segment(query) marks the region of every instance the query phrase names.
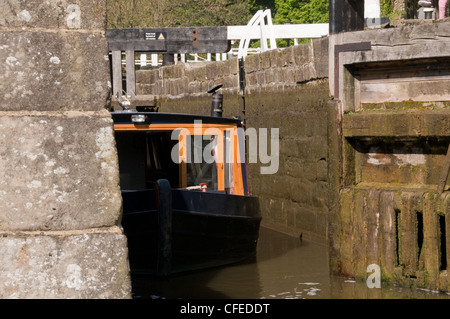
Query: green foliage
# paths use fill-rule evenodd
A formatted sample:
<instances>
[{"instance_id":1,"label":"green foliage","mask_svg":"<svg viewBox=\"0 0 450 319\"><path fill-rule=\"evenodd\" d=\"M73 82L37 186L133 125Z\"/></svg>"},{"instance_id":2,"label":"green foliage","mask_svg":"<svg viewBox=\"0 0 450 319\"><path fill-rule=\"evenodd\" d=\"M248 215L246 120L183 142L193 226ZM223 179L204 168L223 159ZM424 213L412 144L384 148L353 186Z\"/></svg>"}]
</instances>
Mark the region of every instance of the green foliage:
<instances>
[{"instance_id":1,"label":"green foliage","mask_svg":"<svg viewBox=\"0 0 450 319\"><path fill-rule=\"evenodd\" d=\"M324 23L328 23L329 19L329 13L328 8L329 0L275 0L275 9L274 24L283 24L287 23L298 24ZM289 44L286 39L281 39L277 40L277 47L285 47L293 44L291 39ZM306 43L310 41L310 39L300 39L298 43Z\"/></svg>"},{"instance_id":2,"label":"green foliage","mask_svg":"<svg viewBox=\"0 0 450 319\"><path fill-rule=\"evenodd\" d=\"M291 23L296 24L321 23L326 23L329 21L328 0L275 0L275 9L276 11L274 21L277 24Z\"/></svg>"},{"instance_id":3,"label":"green foliage","mask_svg":"<svg viewBox=\"0 0 450 319\"><path fill-rule=\"evenodd\" d=\"M107 0L107 28L114 28L160 27L179 27L202 26L219 26L247 24L248 18L248 11L247 0L179 0L175 1L167 0Z\"/></svg>"},{"instance_id":4,"label":"green foliage","mask_svg":"<svg viewBox=\"0 0 450 319\"><path fill-rule=\"evenodd\" d=\"M292 23L296 24L319 23L327 23L329 18L328 9L328 0L180 0L176 1L166 0L107 0L107 28L180 27L246 25L251 17L259 10L271 9L274 24ZM288 40L277 39L277 47L283 47L294 44L292 39L288 44ZM253 41L250 47L259 47L259 41ZM308 42L310 39L302 39L299 43ZM385 2L391 0L381 0Z\"/></svg>"},{"instance_id":5,"label":"green foliage","mask_svg":"<svg viewBox=\"0 0 450 319\"><path fill-rule=\"evenodd\" d=\"M244 0L190 0L188 1L180 1L173 5L173 13L177 18L172 26L216 26L237 25L246 24L248 19L247 8L247 2Z\"/></svg>"},{"instance_id":6,"label":"green foliage","mask_svg":"<svg viewBox=\"0 0 450 319\"><path fill-rule=\"evenodd\" d=\"M393 12L393 8L394 10L391 0L381 0L380 2L381 16L384 17L389 17Z\"/></svg>"},{"instance_id":7,"label":"green foliage","mask_svg":"<svg viewBox=\"0 0 450 319\"><path fill-rule=\"evenodd\" d=\"M275 0L248 0L248 10L250 15L252 16L259 10L271 9L272 12L276 11L275 10Z\"/></svg>"},{"instance_id":8,"label":"green foliage","mask_svg":"<svg viewBox=\"0 0 450 319\"><path fill-rule=\"evenodd\" d=\"M271 9L275 24L282 24L287 22L296 23L328 23L328 0L179 0L175 1L167 0L107 0L108 28L166 27L209 26L246 25L249 20L258 10Z\"/></svg>"},{"instance_id":9,"label":"green foliage","mask_svg":"<svg viewBox=\"0 0 450 319\"><path fill-rule=\"evenodd\" d=\"M380 0L380 4L381 14L382 17L387 17L391 20L396 20L402 18L403 14L404 13L394 8L394 5L392 0Z\"/></svg>"}]
</instances>

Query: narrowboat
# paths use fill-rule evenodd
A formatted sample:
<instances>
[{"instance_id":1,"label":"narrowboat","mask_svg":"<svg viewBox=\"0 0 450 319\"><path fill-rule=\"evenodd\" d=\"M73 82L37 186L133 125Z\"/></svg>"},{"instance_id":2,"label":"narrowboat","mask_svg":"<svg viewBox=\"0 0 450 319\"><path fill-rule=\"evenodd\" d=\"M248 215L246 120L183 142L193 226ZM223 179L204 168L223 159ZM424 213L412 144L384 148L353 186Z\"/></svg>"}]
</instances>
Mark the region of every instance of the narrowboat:
<instances>
[{"instance_id":1,"label":"narrowboat","mask_svg":"<svg viewBox=\"0 0 450 319\"><path fill-rule=\"evenodd\" d=\"M123 202L122 226L128 242L130 268L132 273L162 276L226 265L242 261L255 255L261 218L258 198L249 194L245 156L245 137L241 119L218 117L217 112L209 116L170 113L146 112L127 109L112 112L119 163L120 184Z\"/></svg>"}]
</instances>

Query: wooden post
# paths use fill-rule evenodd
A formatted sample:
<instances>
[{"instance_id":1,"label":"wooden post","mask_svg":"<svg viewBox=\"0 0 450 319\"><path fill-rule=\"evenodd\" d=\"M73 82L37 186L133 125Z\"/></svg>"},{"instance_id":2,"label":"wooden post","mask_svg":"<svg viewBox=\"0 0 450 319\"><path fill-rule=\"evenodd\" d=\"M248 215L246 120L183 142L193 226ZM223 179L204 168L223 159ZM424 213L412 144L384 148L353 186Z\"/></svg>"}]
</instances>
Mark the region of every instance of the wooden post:
<instances>
[{"instance_id":1,"label":"wooden post","mask_svg":"<svg viewBox=\"0 0 450 319\"><path fill-rule=\"evenodd\" d=\"M122 86L122 70L121 66L122 52L119 50L114 50L116 51L112 51L112 78L113 84L112 82L113 90L113 97L116 98L121 96L122 94L123 87Z\"/></svg>"},{"instance_id":2,"label":"wooden post","mask_svg":"<svg viewBox=\"0 0 450 319\"><path fill-rule=\"evenodd\" d=\"M135 90L136 86L135 77L135 51L133 50L126 50L126 89L127 95L131 96L131 100L134 101L135 97Z\"/></svg>"},{"instance_id":3,"label":"wooden post","mask_svg":"<svg viewBox=\"0 0 450 319\"><path fill-rule=\"evenodd\" d=\"M172 254L172 200L170 184L168 180L164 179L159 179L156 183L156 191L158 210L158 250L157 273L158 276L166 276L170 275Z\"/></svg>"}]
</instances>

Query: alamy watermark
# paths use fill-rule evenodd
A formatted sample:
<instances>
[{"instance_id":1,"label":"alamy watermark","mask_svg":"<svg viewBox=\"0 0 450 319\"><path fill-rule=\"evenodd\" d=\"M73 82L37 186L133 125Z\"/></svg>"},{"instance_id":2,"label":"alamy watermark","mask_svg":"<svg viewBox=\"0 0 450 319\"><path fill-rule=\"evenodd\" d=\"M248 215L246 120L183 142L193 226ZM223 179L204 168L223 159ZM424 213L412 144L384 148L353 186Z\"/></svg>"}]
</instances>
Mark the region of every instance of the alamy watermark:
<instances>
[{"instance_id":1,"label":"alamy watermark","mask_svg":"<svg viewBox=\"0 0 450 319\"><path fill-rule=\"evenodd\" d=\"M202 121L196 120L194 124L193 136L190 130L185 128L176 129L172 132L171 139L180 141L173 148L171 154L172 161L176 163L183 161L187 163L200 163L204 162L211 163L245 163L245 153L243 143L239 143L237 148L236 143L247 138L248 150L248 163L255 163L268 164L260 167L260 174L276 174L279 168L279 128L270 128L270 139L267 128L259 128L258 131L254 128L248 128L245 130L241 127L223 130L213 127L203 127ZM225 155L218 156L217 148L225 150ZM210 142L204 147L204 141ZM193 149L202 151L192 151ZM269 144L270 146L270 155L269 152Z\"/></svg>"},{"instance_id":2,"label":"alamy watermark","mask_svg":"<svg viewBox=\"0 0 450 319\"><path fill-rule=\"evenodd\" d=\"M366 284L368 288L381 288L381 269L379 265L375 264L371 264L366 268L367 273L370 273L366 281Z\"/></svg>"}]
</instances>

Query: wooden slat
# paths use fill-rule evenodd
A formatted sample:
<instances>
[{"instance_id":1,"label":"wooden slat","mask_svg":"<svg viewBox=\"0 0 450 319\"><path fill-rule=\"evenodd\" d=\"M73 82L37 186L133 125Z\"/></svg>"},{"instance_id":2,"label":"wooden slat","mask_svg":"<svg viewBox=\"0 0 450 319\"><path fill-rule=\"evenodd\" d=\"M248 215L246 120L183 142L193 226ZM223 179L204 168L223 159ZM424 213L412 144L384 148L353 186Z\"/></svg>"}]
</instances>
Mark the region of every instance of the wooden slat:
<instances>
[{"instance_id":1,"label":"wooden slat","mask_svg":"<svg viewBox=\"0 0 450 319\"><path fill-rule=\"evenodd\" d=\"M122 55L121 51L112 51L112 78L113 84L112 82L113 90L113 96L116 97L118 93L120 97L122 93L122 80L121 59L121 55Z\"/></svg>"},{"instance_id":2,"label":"wooden slat","mask_svg":"<svg viewBox=\"0 0 450 319\"><path fill-rule=\"evenodd\" d=\"M384 81L360 81L360 103L400 102L409 100L425 102L434 101L446 101L450 100L450 79L446 78L442 78L438 80L433 80L426 78L419 79L416 81L406 81L406 79L399 81L388 80ZM443 88L437 92L436 88Z\"/></svg>"},{"instance_id":3,"label":"wooden slat","mask_svg":"<svg viewBox=\"0 0 450 319\"><path fill-rule=\"evenodd\" d=\"M128 50L125 52L126 56L126 89L127 95L131 96L131 97L132 102L135 98L136 87L135 74L135 59L134 54L135 52L131 50Z\"/></svg>"}]
</instances>

